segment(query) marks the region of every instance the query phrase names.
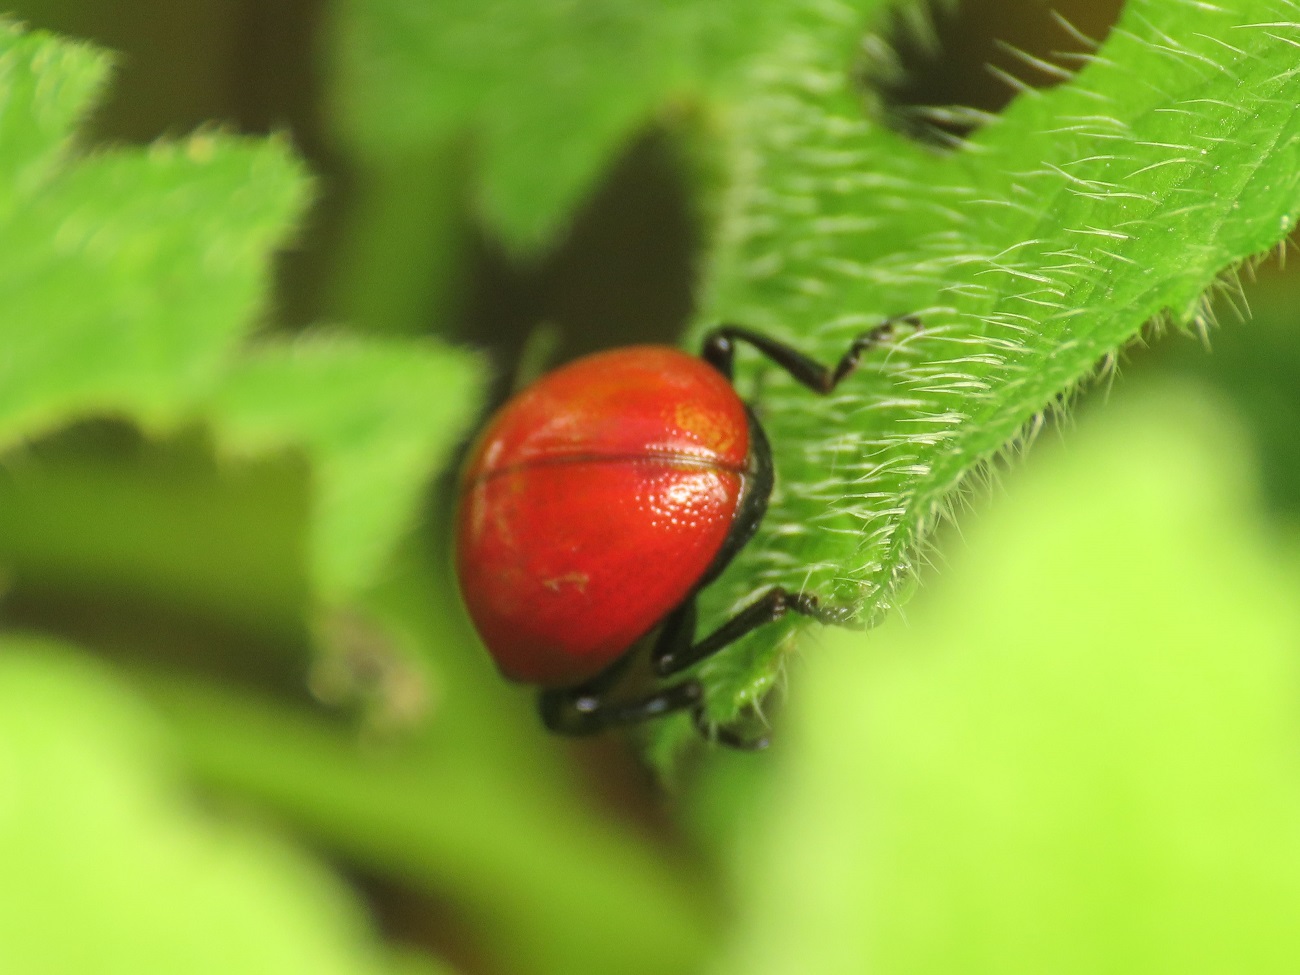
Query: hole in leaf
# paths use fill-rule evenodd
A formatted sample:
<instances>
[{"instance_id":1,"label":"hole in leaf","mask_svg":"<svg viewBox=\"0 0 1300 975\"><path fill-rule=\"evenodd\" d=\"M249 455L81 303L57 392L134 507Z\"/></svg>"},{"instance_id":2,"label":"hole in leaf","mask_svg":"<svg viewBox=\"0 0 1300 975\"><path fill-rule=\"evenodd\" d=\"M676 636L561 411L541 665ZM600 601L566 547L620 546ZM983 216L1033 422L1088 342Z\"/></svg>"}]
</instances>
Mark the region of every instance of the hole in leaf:
<instances>
[{"instance_id":1,"label":"hole in leaf","mask_svg":"<svg viewBox=\"0 0 1300 975\"><path fill-rule=\"evenodd\" d=\"M1124 0L1057 0L1051 6L1038 0L921 0L893 6L880 27L865 38L857 75L886 123L911 138L943 148L956 148L979 126L1001 111L1022 89L1050 87L1069 79L1099 47L1120 15Z\"/></svg>"}]
</instances>

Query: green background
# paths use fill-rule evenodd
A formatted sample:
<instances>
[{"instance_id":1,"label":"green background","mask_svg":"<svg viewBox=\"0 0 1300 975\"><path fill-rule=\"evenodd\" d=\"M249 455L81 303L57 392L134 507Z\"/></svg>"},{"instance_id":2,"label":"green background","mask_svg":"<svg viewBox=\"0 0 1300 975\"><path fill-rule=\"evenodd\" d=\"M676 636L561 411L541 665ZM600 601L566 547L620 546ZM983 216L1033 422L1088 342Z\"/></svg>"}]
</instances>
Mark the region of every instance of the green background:
<instances>
[{"instance_id":1,"label":"green background","mask_svg":"<svg viewBox=\"0 0 1300 975\"><path fill-rule=\"evenodd\" d=\"M714 674L718 688L775 686L776 746L759 757L682 747L683 737L557 741L538 728L528 690L503 685L467 626L446 567L452 471L477 416L537 371L595 347L679 338L719 306L785 310L717 261L715 119L692 93L745 105L738 65L787 34L796 4L754 3L733 38L726 3L645 14L635 4L591 4L587 34L558 32L546 3L463 4L461 49L497 52L450 68L462 88L413 85L441 48L421 48L421 5L393 3L369 20L364 4L36 0L13 9L19 20L115 51L112 73L77 142L89 159L60 202L5 235L9 318L53 339L108 320L133 356L153 334L192 372L98 348L10 374L0 405L0 972L793 972L1292 971L1297 954L1296 653L1300 646L1300 352L1295 279L1276 257L1222 287L1208 339L1177 331L1136 345L1016 462L994 461L920 550L917 594L868 635L808 632L795 662ZM1061 30L1040 3L965 3L925 41L899 12L864 5L905 62L895 73L867 48L864 103L940 153L971 114L936 129L908 105L957 104L1000 113L1012 91L985 62L1039 85L1053 76L1010 55L998 40L1067 66ZM93 270L62 263L35 287L22 261L76 229L92 203L120 232ZM1083 35L1105 36L1118 4L1058 5ZM566 51L611 35L637 44L584 60L570 79ZM563 97L544 105L530 82L551 71L569 79ZM1160 252L1155 269L1181 267L1179 253ZM105 378L85 365L129 360Z\"/></svg>"}]
</instances>

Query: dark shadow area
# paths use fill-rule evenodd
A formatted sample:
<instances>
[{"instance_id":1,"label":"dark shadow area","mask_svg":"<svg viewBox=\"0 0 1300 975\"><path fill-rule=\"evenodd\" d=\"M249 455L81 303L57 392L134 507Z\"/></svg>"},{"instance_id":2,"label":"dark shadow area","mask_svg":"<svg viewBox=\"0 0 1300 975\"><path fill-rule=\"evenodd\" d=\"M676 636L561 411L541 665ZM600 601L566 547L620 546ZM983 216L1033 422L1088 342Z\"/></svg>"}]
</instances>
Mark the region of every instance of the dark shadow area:
<instances>
[{"instance_id":1,"label":"dark shadow area","mask_svg":"<svg viewBox=\"0 0 1300 975\"><path fill-rule=\"evenodd\" d=\"M500 368L490 399L499 402L516 382L516 364L528 357L526 368L539 371L584 354L615 345L675 342L692 310L697 229L691 210L689 192L668 136L652 132L631 145L577 215L563 241L530 266L511 260L495 242L481 235L475 242L471 278L459 333L468 342L485 348Z\"/></svg>"},{"instance_id":2,"label":"dark shadow area","mask_svg":"<svg viewBox=\"0 0 1300 975\"><path fill-rule=\"evenodd\" d=\"M203 430L185 430L166 438L151 438L120 421L98 420L76 424L10 454L0 472L0 563L6 570L0 597L0 624L47 633L90 647L126 665L307 699L305 679L312 658L307 623L311 601L305 570L311 485L305 464L294 456L236 461L219 455Z\"/></svg>"},{"instance_id":3,"label":"dark shadow area","mask_svg":"<svg viewBox=\"0 0 1300 975\"><path fill-rule=\"evenodd\" d=\"M1078 70L1106 37L1121 13L1123 0L1019 0L961 0L925 0L894 5L874 34L867 37L856 73L873 107L893 128L914 139L938 147L955 148L988 117L1000 113L1023 88L1045 88L1061 83Z\"/></svg>"}]
</instances>

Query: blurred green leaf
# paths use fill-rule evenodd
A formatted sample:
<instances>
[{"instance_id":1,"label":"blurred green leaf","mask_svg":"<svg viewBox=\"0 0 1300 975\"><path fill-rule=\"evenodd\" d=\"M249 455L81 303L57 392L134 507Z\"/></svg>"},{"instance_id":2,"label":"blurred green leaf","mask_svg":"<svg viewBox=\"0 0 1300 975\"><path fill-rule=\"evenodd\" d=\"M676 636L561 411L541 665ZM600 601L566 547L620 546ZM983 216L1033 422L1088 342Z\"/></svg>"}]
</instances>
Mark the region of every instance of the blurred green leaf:
<instances>
[{"instance_id":1,"label":"blurred green leaf","mask_svg":"<svg viewBox=\"0 0 1300 975\"><path fill-rule=\"evenodd\" d=\"M1275 511L1295 516L1300 513L1300 439L1294 434L1300 427L1300 299L1294 277L1280 276L1274 268L1265 280L1251 283L1243 292L1224 296L1219 314L1233 325L1214 331L1205 342L1182 342L1146 357L1157 372L1207 380L1243 414L1260 463L1263 486ZM1234 321L1248 307L1249 320L1241 323Z\"/></svg>"},{"instance_id":2,"label":"blurred green leaf","mask_svg":"<svg viewBox=\"0 0 1300 975\"><path fill-rule=\"evenodd\" d=\"M716 906L696 878L664 856L664 849L608 815L566 761L565 742L542 731L528 689L506 685L473 636L449 578L451 567L407 557L397 561L383 585L366 594L361 607L393 640L396 655L437 663L437 683L428 688L428 715L404 732L365 738L321 714L204 683L157 678L145 685L173 724L190 767L206 785L256 800L351 862L454 907L462 926L501 970L556 975L585 971L643 975L671 975L695 971L717 923Z\"/></svg>"},{"instance_id":3,"label":"blurred green leaf","mask_svg":"<svg viewBox=\"0 0 1300 975\"><path fill-rule=\"evenodd\" d=\"M409 526L425 484L459 439L477 407L478 371L473 357L430 342L366 340L331 336L255 348L234 367L214 400L213 417L222 443L250 454L304 447L316 476L311 561L316 591L329 603L352 596L373 579L401 532Z\"/></svg>"},{"instance_id":4,"label":"blurred green leaf","mask_svg":"<svg viewBox=\"0 0 1300 975\"><path fill-rule=\"evenodd\" d=\"M431 476L446 462L477 408L481 368L474 357L430 341L359 339L341 333L256 345L231 363L203 410L216 443L191 434L117 458L78 453L75 443L47 443L38 450L11 453L5 478L0 479L0 559L26 577L57 586L125 587L150 597L242 617L299 618L312 599L331 607L346 603L374 580L403 532L411 528Z\"/></svg>"},{"instance_id":5,"label":"blurred green leaf","mask_svg":"<svg viewBox=\"0 0 1300 975\"><path fill-rule=\"evenodd\" d=\"M463 210L467 179L466 153L439 147L383 159L352 159L351 192L344 203L344 224L326 283L324 307L330 320L346 321L368 333L417 335L433 331L449 337L456 320L453 298L458 298L471 241Z\"/></svg>"},{"instance_id":6,"label":"blurred green leaf","mask_svg":"<svg viewBox=\"0 0 1300 975\"><path fill-rule=\"evenodd\" d=\"M0 33L0 70L8 75L6 111L0 119L0 173L12 173L0 206L0 297L8 323L0 328L8 352L0 363L0 450L90 415L124 416L153 432L197 421L210 421L220 444L239 453L303 451L311 465L315 488L309 559L316 598L335 604L353 596L373 577L401 531L411 523L422 487L459 438L476 405L473 360L427 343L369 343L341 338L241 349L267 284L269 256L303 206L307 181L283 143L200 134L180 143L158 143L146 150L113 150L79 158L68 151L71 130L104 79L108 59L86 47L8 28ZM188 560L192 534L168 522L139 525L129 486L122 513L129 530L116 533L92 492L75 490L104 474L101 463L53 480L70 491L23 495L21 474L7 518L21 526L16 538L0 545L21 571L30 564L66 576L89 573L116 583L139 576L139 565L174 567ZM47 545L20 530L34 508L38 517L61 499L69 505L51 518L63 526L92 519L88 531L56 531ZM38 463L26 480L51 480ZM279 580L271 588L288 591L296 580Z\"/></svg>"},{"instance_id":7,"label":"blurred green leaf","mask_svg":"<svg viewBox=\"0 0 1300 975\"><path fill-rule=\"evenodd\" d=\"M307 577L310 488L303 465L282 459L236 464L214 458L208 438L193 436L108 456L84 449L72 436L6 455L0 485L0 563L23 584L45 593L111 594L114 602L130 597L239 627L243 631L292 640L301 630L312 593Z\"/></svg>"},{"instance_id":8,"label":"blurred green leaf","mask_svg":"<svg viewBox=\"0 0 1300 975\"><path fill-rule=\"evenodd\" d=\"M1300 790L1296 712L1300 618L1294 560L1279 550L1259 514L1239 431L1200 387L1134 397L1085 423L1068 446L1036 458L987 515L949 541L949 563L910 607L910 623L893 620L870 637L839 635L811 657L796 702L770 816L750 835L740 862L740 889L747 905L722 972L929 973L1291 972L1300 949Z\"/></svg>"},{"instance_id":9,"label":"blurred green leaf","mask_svg":"<svg viewBox=\"0 0 1300 975\"><path fill-rule=\"evenodd\" d=\"M718 620L768 585L802 586L878 620L911 574L917 543L966 479L1006 445L1032 438L1038 422L1153 318L1196 324L1204 317L1203 297L1222 271L1282 241L1300 210L1300 108L1295 95L1300 24L1292 0L1260 0L1235 6L1130 0L1104 47L1073 80L1049 91L1028 91L958 151L942 156L894 135L867 116L848 67L860 42L861 22L836 6L786 35L736 117L738 173L701 322L744 321L833 363L857 335L889 315L917 313L925 324L919 335L905 329L828 398L818 398L745 353L741 389L753 389L776 454L779 487L763 531L709 596L706 619ZM726 721L777 682L797 620L765 631L701 667L714 718ZM691 729L680 719L656 741L660 755Z\"/></svg>"},{"instance_id":10,"label":"blurred green leaf","mask_svg":"<svg viewBox=\"0 0 1300 975\"><path fill-rule=\"evenodd\" d=\"M516 246L535 247L553 235L610 161L644 125L673 101L719 93L734 84L744 62L767 43L787 17L789 5L769 0L680 0L650 5L629 0L444 0L433 5L416 0L342 0L332 32L339 66L332 92L344 141L365 158L408 158L467 134L479 146L482 205L489 220Z\"/></svg>"},{"instance_id":11,"label":"blurred green leaf","mask_svg":"<svg viewBox=\"0 0 1300 975\"><path fill-rule=\"evenodd\" d=\"M5 81L0 91L0 210L8 217L47 182L69 151L74 128L102 87L110 65L107 56L89 46L55 41L49 34L23 34L17 24L0 20L0 71Z\"/></svg>"},{"instance_id":12,"label":"blurred green leaf","mask_svg":"<svg viewBox=\"0 0 1300 975\"><path fill-rule=\"evenodd\" d=\"M0 75L5 109L0 120L0 298L5 315L0 334L6 353L0 361L0 448L91 413L126 413L152 429L176 424L213 385L250 325L265 288L269 255L303 207L307 182L284 142L201 134L180 142L160 142L147 149L108 150L82 158L68 151L74 123L87 111L106 74L107 57L89 48L7 26L0 30Z\"/></svg>"},{"instance_id":13,"label":"blurred green leaf","mask_svg":"<svg viewBox=\"0 0 1300 975\"><path fill-rule=\"evenodd\" d=\"M397 952L390 958L387 970L388 975L449 975L451 969L439 961L423 953L412 950L403 950Z\"/></svg>"},{"instance_id":14,"label":"blurred green leaf","mask_svg":"<svg viewBox=\"0 0 1300 975\"><path fill-rule=\"evenodd\" d=\"M0 970L31 975L66 973L235 973L376 973L388 970L381 949L354 899L328 871L263 830L222 819L196 805L180 788L164 734L152 715L101 668L77 657L69 648L38 640L8 637L0 645L0 856L6 880L0 893Z\"/></svg>"}]
</instances>

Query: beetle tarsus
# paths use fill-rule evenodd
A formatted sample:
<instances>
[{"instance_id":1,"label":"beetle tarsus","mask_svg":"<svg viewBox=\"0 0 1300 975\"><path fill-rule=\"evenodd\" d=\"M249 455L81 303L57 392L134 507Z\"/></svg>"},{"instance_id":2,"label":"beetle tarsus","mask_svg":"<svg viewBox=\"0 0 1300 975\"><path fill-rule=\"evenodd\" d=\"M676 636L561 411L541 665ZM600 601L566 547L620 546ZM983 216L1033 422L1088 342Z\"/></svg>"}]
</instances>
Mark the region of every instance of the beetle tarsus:
<instances>
[{"instance_id":1,"label":"beetle tarsus","mask_svg":"<svg viewBox=\"0 0 1300 975\"><path fill-rule=\"evenodd\" d=\"M587 687L544 690L539 697L539 710L545 727L556 733L572 736L588 736L611 728L633 725L674 712L698 707L704 693L698 681L687 680L670 686L629 702L612 702L605 699L602 692L594 693Z\"/></svg>"}]
</instances>

